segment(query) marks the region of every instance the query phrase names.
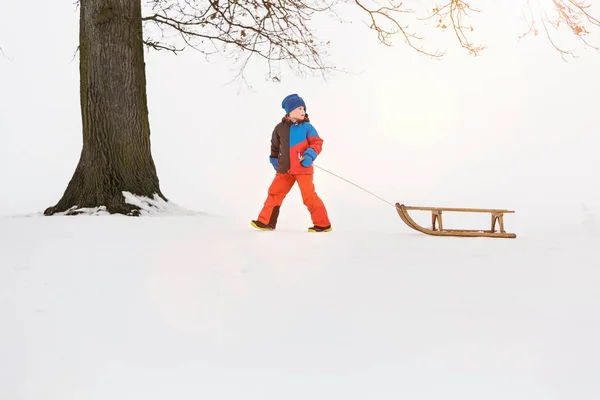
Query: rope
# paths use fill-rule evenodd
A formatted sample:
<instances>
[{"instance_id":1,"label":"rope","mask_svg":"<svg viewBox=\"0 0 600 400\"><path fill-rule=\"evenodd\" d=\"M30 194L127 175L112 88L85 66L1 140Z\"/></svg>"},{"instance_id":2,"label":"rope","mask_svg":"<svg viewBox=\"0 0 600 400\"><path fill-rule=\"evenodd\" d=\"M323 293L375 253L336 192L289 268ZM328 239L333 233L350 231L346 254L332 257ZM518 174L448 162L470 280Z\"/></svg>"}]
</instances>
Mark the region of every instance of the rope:
<instances>
[{"instance_id":1,"label":"rope","mask_svg":"<svg viewBox=\"0 0 600 400\"><path fill-rule=\"evenodd\" d=\"M380 197L373 193L354 183L342 177L315 164L313 164L313 166L322 170L336 177L349 183L379 199L389 205L390 205L395 208L396 206L392 203Z\"/></svg>"}]
</instances>

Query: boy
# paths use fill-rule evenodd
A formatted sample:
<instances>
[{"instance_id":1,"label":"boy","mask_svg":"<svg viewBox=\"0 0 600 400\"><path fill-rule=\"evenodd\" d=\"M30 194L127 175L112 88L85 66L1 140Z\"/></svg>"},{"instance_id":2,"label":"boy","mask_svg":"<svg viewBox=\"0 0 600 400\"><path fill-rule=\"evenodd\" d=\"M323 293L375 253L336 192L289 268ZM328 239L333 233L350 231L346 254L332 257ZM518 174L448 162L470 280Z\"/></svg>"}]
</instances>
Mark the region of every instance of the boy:
<instances>
[{"instance_id":1,"label":"boy","mask_svg":"<svg viewBox=\"0 0 600 400\"><path fill-rule=\"evenodd\" d=\"M257 219L251 222L252 227L262 230L275 230L280 208L284 199L297 181L304 204L309 211L314 225L307 230L311 232L328 232L332 229L325 206L315 191L313 180L313 168L312 164L321 151L323 141L309 120L304 100L296 94L289 94L282 102L282 107L287 113L276 126L272 134L270 161L277 173L268 190L268 195L263 207Z\"/></svg>"}]
</instances>

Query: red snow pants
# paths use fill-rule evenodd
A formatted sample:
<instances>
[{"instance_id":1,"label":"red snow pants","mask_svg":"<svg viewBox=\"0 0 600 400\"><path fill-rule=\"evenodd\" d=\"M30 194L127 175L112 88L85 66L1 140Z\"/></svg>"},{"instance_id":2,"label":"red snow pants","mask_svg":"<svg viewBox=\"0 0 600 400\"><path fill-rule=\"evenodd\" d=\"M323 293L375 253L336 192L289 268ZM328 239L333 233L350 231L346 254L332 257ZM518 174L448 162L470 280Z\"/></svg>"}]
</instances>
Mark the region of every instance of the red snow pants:
<instances>
[{"instance_id":1,"label":"red snow pants","mask_svg":"<svg viewBox=\"0 0 600 400\"><path fill-rule=\"evenodd\" d=\"M276 225L280 207L284 199L297 181L304 204L310 213L312 222L315 226L326 227L330 225L330 223L326 209L323 202L316 193L313 181L313 174L300 174L296 175L277 173L272 182L268 190L268 195L263 207L258 217L258 221L272 226Z\"/></svg>"}]
</instances>

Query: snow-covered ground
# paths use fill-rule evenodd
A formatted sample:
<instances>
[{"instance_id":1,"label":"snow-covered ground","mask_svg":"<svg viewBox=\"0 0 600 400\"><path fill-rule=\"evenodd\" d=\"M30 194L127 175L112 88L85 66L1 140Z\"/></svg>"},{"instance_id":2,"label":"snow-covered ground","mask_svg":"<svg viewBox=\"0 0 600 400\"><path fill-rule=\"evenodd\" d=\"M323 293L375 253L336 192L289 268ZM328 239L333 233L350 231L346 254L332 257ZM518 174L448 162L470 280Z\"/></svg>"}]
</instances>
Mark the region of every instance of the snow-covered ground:
<instances>
[{"instance_id":1,"label":"snow-covered ground","mask_svg":"<svg viewBox=\"0 0 600 400\"><path fill-rule=\"evenodd\" d=\"M411 231L391 210L381 229L356 229L344 225L325 235L306 233L306 226L286 220L276 232L254 231L246 220L201 213L132 218L116 216L43 217L36 215L0 218L0 282L2 326L0 333L0 393L3 400L114 399L435 399L597 399L600 394L600 312L599 236L522 235L515 239L436 238ZM290 207L299 220L307 219L304 209Z\"/></svg>"}]
</instances>

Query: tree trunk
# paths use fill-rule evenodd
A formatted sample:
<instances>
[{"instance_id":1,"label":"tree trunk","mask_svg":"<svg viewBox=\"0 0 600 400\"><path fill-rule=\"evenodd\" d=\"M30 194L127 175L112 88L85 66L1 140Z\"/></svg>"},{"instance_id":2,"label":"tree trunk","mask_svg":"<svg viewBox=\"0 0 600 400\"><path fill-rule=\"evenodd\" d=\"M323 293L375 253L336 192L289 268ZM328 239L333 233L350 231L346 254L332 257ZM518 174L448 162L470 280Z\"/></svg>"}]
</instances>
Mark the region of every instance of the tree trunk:
<instances>
[{"instance_id":1,"label":"tree trunk","mask_svg":"<svg viewBox=\"0 0 600 400\"><path fill-rule=\"evenodd\" d=\"M67 214L78 214L78 209L104 206L108 212L130 215L138 215L138 208L125 202L124 191L137 195L153 198L155 194L166 200L160 191L159 182L151 152L149 120L148 116L141 14L141 0L80 0L80 92L83 138L83 146L79 162L63 196L56 205L45 210L45 216L68 210Z\"/></svg>"}]
</instances>

